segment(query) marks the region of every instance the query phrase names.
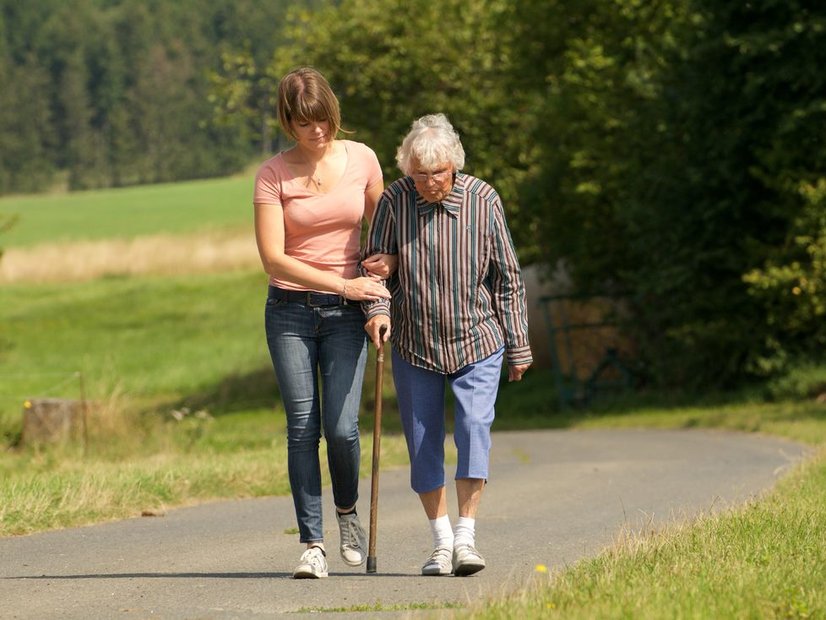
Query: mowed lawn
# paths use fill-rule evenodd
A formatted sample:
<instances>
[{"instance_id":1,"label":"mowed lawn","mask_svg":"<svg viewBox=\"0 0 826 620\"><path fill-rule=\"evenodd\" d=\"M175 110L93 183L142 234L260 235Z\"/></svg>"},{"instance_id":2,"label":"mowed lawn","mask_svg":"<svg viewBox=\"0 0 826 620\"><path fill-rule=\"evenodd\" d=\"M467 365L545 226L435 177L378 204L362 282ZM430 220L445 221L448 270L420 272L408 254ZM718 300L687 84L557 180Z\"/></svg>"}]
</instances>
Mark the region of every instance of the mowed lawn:
<instances>
[{"instance_id":1,"label":"mowed lawn","mask_svg":"<svg viewBox=\"0 0 826 620\"><path fill-rule=\"evenodd\" d=\"M19 411L21 399L42 396L78 396L79 382L70 378L81 371L91 399L116 390L134 396L174 399L219 381L227 374L242 374L265 363L260 344L260 309L250 307L262 298L267 278L260 270L242 274L203 274L199 277L177 276L148 278L110 277L82 283L60 277L60 262L90 264L100 259L98 246L77 246L78 241L106 242L111 240L169 235L181 237L216 231L251 229L252 224L250 176L83 192L0 198L0 213L18 217L12 229L0 235L0 246L10 252L35 245L45 250L29 255L33 262L49 257L56 281L44 284L22 282L0 286L0 418L6 422ZM234 330L218 323L226 316L234 317ZM157 244L150 249L163 254L164 244ZM44 253L56 247L56 255ZM72 254L60 260L62 251ZM223 285L222 277L233 280Z\"/></svg>"},{"instance_id":2,"label":"mowed lawn","mask_svg":"<svg viewBox=\"0 0 826 620\"><path fill-rule=\"evenodd\" d=\"M190 233L208 230L235 229L252 226L252 178L249 174L235 177L84 192L4 197L0 198L0 216L15 216L19 219L10 230L0 235L0 248L20 248L47 243L57 243L93 240L126 239L148 235Z\"/></svg>"}]
</instances>

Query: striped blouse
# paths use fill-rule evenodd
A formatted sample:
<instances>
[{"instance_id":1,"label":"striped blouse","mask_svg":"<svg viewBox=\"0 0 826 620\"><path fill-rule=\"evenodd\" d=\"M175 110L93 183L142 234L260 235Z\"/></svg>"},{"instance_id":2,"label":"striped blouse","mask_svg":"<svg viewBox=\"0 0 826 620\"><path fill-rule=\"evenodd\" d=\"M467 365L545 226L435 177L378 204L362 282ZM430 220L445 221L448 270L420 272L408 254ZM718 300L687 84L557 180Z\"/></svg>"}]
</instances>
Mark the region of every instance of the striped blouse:
<instances>
[{"instance_id":1,"label":"striped blouse","mask_svg":"<svg viewBox=\"0 0 826 620\"><path fill-rule=\"evenodd\" d=\"M488 357L504 346L508 365L531 364L532 358L529 344L525 287L500 198L490 185L472 176L458 172L450 194L441 203L428 203L417 193L412 178L406 177L395 181L382 194L370 227L365 256L378 252L398 255L398 270L387 283L392 296L392 320L391 341L400 355L413 365L448 374ZM363 304L367 318L381 314L390 315L390 300Z\"/></svg>"}]
</instances>

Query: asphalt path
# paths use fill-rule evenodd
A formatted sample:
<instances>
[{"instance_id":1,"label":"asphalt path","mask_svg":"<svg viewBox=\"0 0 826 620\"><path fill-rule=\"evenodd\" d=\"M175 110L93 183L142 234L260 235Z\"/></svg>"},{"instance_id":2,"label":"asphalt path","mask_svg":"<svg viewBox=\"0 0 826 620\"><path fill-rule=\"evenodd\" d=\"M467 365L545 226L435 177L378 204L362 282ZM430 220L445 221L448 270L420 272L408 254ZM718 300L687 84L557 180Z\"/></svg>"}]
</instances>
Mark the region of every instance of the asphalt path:
<instances>
[{"instance_id":1,"label":"asphalt path","mask_svg":"<svg viewBox=\"0 0 826 620\"><path fill-rule=\"evenodd\" d=\"M536 431L495 433L490 477L477 520L477 544L489 567L472 577L421 577L419 568L431 550L429 527L417 498L409 489L407 468L381 471L377 535L377 573L346 567L337 553L338 536L329 489L325 489L325 527L331 576L320 580L293 580L290 575L302 550L295 533L291 498L285 497L215 502L168 511L165 516L136 518L94 526L0 539L0 618L128 618L211 619L271 617L289 612L292 617L310 617L323 610L350 610L329 617L403 617L417 612L352 612L356 609L477 602L519 589L535 575L537 564L553 570L597 554L623 533L645 531L738 505L765 491L807 453L803 446L776 438L715 431L602 430L596 431ZM369 512L370 478L362 480L359 510L366 528ZM449 484L450 515L456 520L455 493Z\"/></svg>"}]
</instances>

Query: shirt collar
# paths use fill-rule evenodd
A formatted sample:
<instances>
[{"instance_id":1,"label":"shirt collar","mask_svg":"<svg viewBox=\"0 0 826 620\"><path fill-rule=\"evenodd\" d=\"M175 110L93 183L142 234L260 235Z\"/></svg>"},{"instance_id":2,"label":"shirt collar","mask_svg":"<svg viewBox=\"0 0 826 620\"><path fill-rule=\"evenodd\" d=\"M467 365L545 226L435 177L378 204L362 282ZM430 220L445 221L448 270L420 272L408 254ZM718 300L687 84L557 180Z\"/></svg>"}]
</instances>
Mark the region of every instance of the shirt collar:
<instances>
[{"instance_id":1,"label":"shirt collar","mask_svg":"<svg viewBox=\"0 0 826 620\"><path fill-rule=\"evenodd\" d=\"M416 205L420 214L424 214L428 213L441 204L448 214L454 217L458 217L461 211L465 190L465 182L466 178L463 173L458 172L455 176L452 188L450 192L441 202L435 203L427 203L422 196L417 193L416 198Z\"/></svg>"}]
</instances>

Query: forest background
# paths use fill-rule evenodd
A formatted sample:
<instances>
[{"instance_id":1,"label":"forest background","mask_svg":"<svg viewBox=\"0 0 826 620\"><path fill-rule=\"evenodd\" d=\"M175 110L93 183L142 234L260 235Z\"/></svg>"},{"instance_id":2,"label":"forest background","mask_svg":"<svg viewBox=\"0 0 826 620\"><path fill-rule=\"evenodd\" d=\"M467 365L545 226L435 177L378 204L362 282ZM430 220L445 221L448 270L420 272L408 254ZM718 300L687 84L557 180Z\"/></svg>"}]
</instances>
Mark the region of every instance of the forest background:
<instances>
[{"instance_id":1,"label":"forest background","mask_svg":"<svg viewBox=\"0 0 826 620\"><path fill-rule=\"evenodd\" d=\"M117 187L231 175L284 146L276 126L273 96L279 76L296 65L315 65L329 78L339 96L346 128L377 151L387 179L395 179L394 151L412 120L425 113L444 111L458 128L468 154L467 171L491 182L502 195L523 263L565 268L577 293L621 294L627 303L622 326L634 346L638 381L663 387L730 388L822 363L826 342L826 73L826 6L815 1L631 0L450 0L234 1L225 0L0 0L0 194ZM26 213L0 213L0 247L4 237Z\"/></svg>"}]
</instances>

